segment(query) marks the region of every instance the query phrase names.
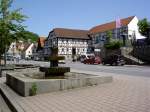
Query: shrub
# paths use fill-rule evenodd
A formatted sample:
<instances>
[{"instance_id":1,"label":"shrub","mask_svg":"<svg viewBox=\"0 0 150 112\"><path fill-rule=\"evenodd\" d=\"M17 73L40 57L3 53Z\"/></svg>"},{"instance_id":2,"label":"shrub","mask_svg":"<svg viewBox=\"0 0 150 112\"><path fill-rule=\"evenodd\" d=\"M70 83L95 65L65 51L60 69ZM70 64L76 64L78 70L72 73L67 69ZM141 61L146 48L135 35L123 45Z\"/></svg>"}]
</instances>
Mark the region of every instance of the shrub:
<instances>
[{"instance_id":1,"label":"shrub","mask_svg":"<svg viewBox=\"0 0 150 112\"><path fill-rule=\"evenodd\" d=\"M122 42L118 41L113 41L109 43L104 45L105 48L108 49L115 50L113 49L118 49L123 45Z\"/></svg>"},{"instance_id":2,"label":"shrub","mask_svg":"<svg viewBox=\"0 0 150 112\"><path fill-rule=\"evenodd\" d=\"M37 87L36 83L33 83L31 88L29 92L31 93L29 93L31 97L32 96L33 96L37 94Z\"/></svg>"}]
</instances>

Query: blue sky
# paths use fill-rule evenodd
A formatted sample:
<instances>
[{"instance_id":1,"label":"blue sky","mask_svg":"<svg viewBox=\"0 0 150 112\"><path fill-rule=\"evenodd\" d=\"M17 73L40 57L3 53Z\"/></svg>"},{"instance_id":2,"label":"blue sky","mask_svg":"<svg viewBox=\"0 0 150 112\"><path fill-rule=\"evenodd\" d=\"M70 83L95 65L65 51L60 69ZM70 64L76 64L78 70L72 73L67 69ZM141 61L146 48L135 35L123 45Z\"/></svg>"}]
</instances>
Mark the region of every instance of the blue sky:
<instances>
[{"instance_id":1,"label":"blue sky","mask_svg":"<svg viewBox=\"0 0 150 112\"><path fill-rule=\"evenodd\" d=\"M112 21L118 18L123 18L135 15L140 19L147 17L150 21L150 12L149 14L150 7L149 9L150 0L14 0L14 2L12 6L14 9L18 8L22 8L22 13L23 13L29 17L23 24L27 26L27 30L34 32L41 36L47 36L49 32L50 31L54 28L58 27L65 28L79 29L83 29L87 30L96 25L97 25Z\"/></svg>"}]
</instances>

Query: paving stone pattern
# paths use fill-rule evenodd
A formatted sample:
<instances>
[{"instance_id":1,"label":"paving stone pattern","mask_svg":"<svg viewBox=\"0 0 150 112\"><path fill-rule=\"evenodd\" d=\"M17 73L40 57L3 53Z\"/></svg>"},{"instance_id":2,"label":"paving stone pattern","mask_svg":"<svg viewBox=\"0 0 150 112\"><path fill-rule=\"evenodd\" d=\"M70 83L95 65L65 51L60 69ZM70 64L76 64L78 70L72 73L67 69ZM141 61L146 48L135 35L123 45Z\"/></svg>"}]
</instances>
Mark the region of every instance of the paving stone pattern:
<instances>
[{"instance_id":1,"label":"paving stone pattern","mask_svg":"<svg viewBox=\"0 0 150 112\"><path fill-rule=\"evenodd\" d=\"M18 102L21 107L27 112L150 112L150 78L139 77L127 76L122 76L116 75L118 76L114 76L114 81L111 83L99 85L97 86L75 89L67 91L53 92L54 93L43 94L30 97L22 97Z\"/></svg>"}]
</instances>

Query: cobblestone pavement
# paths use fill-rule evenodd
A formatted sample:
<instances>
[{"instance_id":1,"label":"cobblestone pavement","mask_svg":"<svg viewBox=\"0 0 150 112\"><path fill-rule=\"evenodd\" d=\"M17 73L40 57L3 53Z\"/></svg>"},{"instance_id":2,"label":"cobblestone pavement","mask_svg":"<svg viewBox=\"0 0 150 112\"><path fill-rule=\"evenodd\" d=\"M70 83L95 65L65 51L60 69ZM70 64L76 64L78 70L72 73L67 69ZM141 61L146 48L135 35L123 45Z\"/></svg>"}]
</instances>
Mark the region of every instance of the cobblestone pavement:
<instances>
[{"instance_id":1,"label":"cobblestone pavement","mask_svg":"<svg viewBox=\"0 0 150 112\"><path fill-rule=\"evenodd\" d=\"M30 112L150 112L150 78L140 77L127 76L123 76L115 75L114 77L114 81L111 83L90 87L80 88L67 91L56 92L45 94L38 95L30 97L25 97L20 99L18 102L22 107L25 111Z\"/></svg>"},{"instance_id":2,"label":"cobblestone pavement","mask_svg":"<svg viewBox=\"0 0 150 112\"><path fill-rule=\"evenodd\" d=\"M30 97L23 97L18 99L17 101L22 108L27 112L150 112L150 78L148 77L143 77L144 74L149 75L149 68L147 67L118 67L120 68L114 67L107 67L93 66L94 69L95 67L95 71L91 71L89 68L92 67L89 65L90 67L85 67L86 68L85 72L88 72L88 68L91 74L92 73L97 73L106 75L109 74L113 75L114 79L112 83L109 83L91 87L80 88L67 91L63 91L44 94L34 96ZM119 74L118 75L114 73L106 73L104 72L110 70L115 69L119 70ZM47 66L50 64L47 62L39 62L37 63L43 66ZM124 73L128 72L130 70L129 75L124 75ZM137 74L139 73L141 75L136 75L132 76L132 73ZM81 70L83 67L81 67L80 71L78 69L78 72L82 72ZM77 63L76 67L78 65L80 68L81 64L80 67ZM106 70L104 71L101 70Z\"/></svg>"}]
</instances>

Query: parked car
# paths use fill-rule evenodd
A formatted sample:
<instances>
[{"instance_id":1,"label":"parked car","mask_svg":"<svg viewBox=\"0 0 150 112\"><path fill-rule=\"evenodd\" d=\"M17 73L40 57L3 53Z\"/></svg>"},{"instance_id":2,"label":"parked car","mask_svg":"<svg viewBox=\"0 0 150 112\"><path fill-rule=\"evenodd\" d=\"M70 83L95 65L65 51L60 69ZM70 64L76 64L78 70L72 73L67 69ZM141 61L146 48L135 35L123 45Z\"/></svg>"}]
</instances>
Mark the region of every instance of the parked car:
<instances>
[{"instance_id":1,"label":"parked car","mask_svg":"<svg viewBox=\"0 0 150 112\"><path fill-rule=\"evenodd\" d=\"M101 62L101 61L100 57L90 56L88 56L84 61L83 63L86 64L100 64Z\"/></svg>"},{"instance_id":2,"label":"parked car","mask_svg":"<svg viewBox=\"0 0 150 112\"><path fill-rule=\"evenodd\" d=\"M95 64L101 64L101 58L97 56L95 58Z\"/></svg>"},{"instance_id":3,"label":"parked car","mask_svg":"<svg viewBox=\"0 0 150 112\"><path fill-rule=\"evenodd\" d=\"M81 55L80 58L80 62L83 63L86 58L86 55Z\"/></svg>"},{"instance_id":4,"label":"parked car","mask_svg":"<svg viewBox=\"0 0 150 112\"><path fill-rule=\"evenodd\" d=\"M123 56L115 54L108 56L102 60L102 64L105 65L107 64L112 65L117 65L115 66L120 65L124 65L125 63L124 58L123 60Z\"/></svg>"},{"instance_id":5,"label":"parked car","mask_svg":"<svg viewBox=\"0 0 150 112\"><path fill-rule=\"evenodd\" d=\"M89 57L94 57L96 55L92 54L84 54L86 55L81 55L80 58L80 62L83 63L85 63L83 62L87 59L89 59Z\"/></svg>"}]
</instances>

